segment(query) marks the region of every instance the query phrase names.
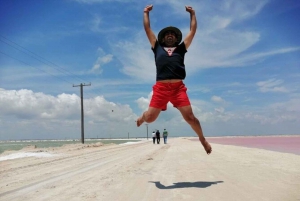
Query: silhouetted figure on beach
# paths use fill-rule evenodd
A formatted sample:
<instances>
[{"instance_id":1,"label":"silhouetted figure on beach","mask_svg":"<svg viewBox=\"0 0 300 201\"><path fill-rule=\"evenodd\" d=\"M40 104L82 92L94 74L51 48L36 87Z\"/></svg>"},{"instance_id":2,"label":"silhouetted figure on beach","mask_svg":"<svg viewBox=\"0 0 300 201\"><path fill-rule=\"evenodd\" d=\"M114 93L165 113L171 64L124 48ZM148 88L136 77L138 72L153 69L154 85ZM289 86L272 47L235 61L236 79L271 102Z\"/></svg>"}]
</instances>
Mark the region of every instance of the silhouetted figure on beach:
<instances>
[{"instance_id":1,"label":"silhouetted figure on beach","mask_svg":"<svg viewBox=\"0 0 300 201\"><path fill-rule=\"evenodd\" d=\"M160 133L158 129L156 132L157 145L158 144L160 144Z\"/></svg>"},{"instance_id":2,"label":"silhouetted figure on beach","mask_svg":"<svg viewBox=\"0 0 300 201\"><path fill-rule=\"evenodd\" d=\"M165 128L163 132L164 144L168 144L167 143L168 132Z\"/></svg>"},{"instance_id":3,"label":"silhouetted figure on beach","mask_svg":"<svg viewBox=\"0 0 300 201\"><path fill-rule=\"evenodd\" d=\"M155 144L156 138L156 132L154 130L152 133L153 144Z\"/></svg>"}]
</instances>

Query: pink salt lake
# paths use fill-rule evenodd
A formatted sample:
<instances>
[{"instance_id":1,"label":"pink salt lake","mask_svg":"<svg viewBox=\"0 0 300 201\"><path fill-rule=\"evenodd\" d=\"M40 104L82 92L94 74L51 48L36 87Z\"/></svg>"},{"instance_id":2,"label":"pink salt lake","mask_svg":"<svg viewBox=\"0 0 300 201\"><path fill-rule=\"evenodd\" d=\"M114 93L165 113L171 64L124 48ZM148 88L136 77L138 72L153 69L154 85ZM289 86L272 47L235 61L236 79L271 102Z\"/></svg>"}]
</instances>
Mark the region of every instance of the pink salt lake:
<instances>
[{"instance_id":1,"label":"pink salt lake","mask_svg":"<svg viewBox=\"0 0 300 201\"><path fill-rule=\"evenodd\" d=\"M221 144L228 145L245 146L243 147L256 148L263 149L280 152L289 153L300 155L300 135L295 135L297 136L265 136L239 137L207 137L207 141L211 143Z\"/></svg>"}]
</instances>

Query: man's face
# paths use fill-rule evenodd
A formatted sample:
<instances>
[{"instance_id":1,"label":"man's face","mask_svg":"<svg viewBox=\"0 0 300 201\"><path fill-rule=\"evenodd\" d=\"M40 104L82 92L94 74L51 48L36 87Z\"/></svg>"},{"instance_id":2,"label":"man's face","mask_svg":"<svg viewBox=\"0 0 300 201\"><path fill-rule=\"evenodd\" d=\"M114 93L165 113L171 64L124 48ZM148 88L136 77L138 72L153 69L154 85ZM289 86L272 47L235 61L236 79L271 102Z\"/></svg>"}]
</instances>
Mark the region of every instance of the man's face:
<instances>
[{"instance_id":1,"label":"man's face","mask_svg":"<svg viewBox=\"0 0 300 201\"><path fill-rule=\"evenodd\" d=\"M164 41L165 45L171 47L169 46L174 46L177 41L176 33L172 31L169 31L165 32L164 38L163 41Z\"/></svg>"}]
</instances>

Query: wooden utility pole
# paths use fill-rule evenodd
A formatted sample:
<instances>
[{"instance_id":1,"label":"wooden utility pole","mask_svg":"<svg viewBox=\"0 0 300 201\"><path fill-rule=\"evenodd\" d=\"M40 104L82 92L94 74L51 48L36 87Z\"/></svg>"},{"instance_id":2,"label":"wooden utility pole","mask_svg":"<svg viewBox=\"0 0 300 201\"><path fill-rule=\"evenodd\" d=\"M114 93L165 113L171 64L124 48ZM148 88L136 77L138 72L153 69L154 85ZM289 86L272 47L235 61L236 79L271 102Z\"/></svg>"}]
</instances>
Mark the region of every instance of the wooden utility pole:
<instances>
[{"instance_id":1,"label":"wooden utility pole","mask_svg":"<svg viewBox=\"0 0 300 201\"><path fill-rule=\"evenodd\" d=\"M91 86L91 83L87 84L84 83L83 85L82 83L79 85L74 85L73 83L73 87L79 87L80 85L81 99L81 141L83 145L84 143L84 116L83 101L83 86Z\"/></svg>"},{"instance_id":2,"label":"wooden utility pole","mask_svg":"<svg viewBox=\"0 0 300 201\"><path fill-rule=\"evenodd\" d=\"M147 141L148 139L148 123L145 124L147 128Z\"/></svg>"}]
</instances>

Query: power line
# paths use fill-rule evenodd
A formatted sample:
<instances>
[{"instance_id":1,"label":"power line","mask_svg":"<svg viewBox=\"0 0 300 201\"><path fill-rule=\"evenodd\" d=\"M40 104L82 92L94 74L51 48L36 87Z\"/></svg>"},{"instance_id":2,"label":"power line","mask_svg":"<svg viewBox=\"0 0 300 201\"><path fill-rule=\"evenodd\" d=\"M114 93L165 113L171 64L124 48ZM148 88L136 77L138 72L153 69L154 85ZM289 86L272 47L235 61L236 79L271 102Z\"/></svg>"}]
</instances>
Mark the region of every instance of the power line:
<instances>
[{"instance_id":1,"label":"power line","mask_svg":"<svg viewBox=\"0 0 300 201\"><path fill-rule=\"evenodd\" d=\"M86 82L84 80L73 73L70 72L54 63L40 56L24 47L23 47L15 42L12 41L1 35L0 36L1 37L8 41L8 42L5 41L0 38L0 41L19 51L24 53L44 64L61 72L66 75L70 77L74 77L78 80ZM33 66L24 62L5 53L1 52L3 54L9 57L25 64L42 71L48 74L70 83L66 80L62 79L58 77L39 68ZM87 92L91 97L93 96L95 96L90 93ZM97 90L98 91L96 92L101 94L101 92ZM11 43L13 44L10 44ZM46 63L47 62L49 63ZM56 67L53 67L54 66ZM71 75L73 76L70 76Z\"/></svg>"},{"instance_id":2,"label":"power line","mask_svg":"<svg viewBox=\"0 0 300 201\"><path fill-rule=\"evenodd\" d=\"M1 35L0 36L11 43L15 45L15 46L12 45L7 42L0 39L0 41L10 46L15 49L24 53L35 59L48 66L52 67L59 71L68 75L72 75L73 76L77 79L81 81L85 81L83 80L73 73L70 72L54 63L40 56L29 50L14 42ZM53 66L50 66L48 63L49 63ZM27 52L26 52L22 50L26 50ZM28 51L30 53L27 53ZM54 65L56 67L53 67ZM45 62L49 62L47 63ZM16 46L18 47L15 47ZM19 49L20 48L22 49Z\"/></svg>"},{"instance_id":3,"label":"power line","mask_svg":"<svg viewBox=\"0 0 300 201\"><path fill-rule=\"evenodd\" d=\"M48 72L43 70L40 68L35 67L25 62L11 56L1 51L0 52L0 53L4 55L20 62L31 67L39 70L45 73L55 77L70 84L72 84L72 83L66 80L54 75L55 74L48 73ZM89 92L88 94L90 94Z\"/></svg>"},{"instance_id":4,"label":"power line","mask_svg":"<svg viewBox=\"0 0 300 201\"><path fill-rule=\"evenodd\" d=\"M20 62L24 64L39 70L44 72L45 73L55 77L62 80L67 82L71 84L73 83L68 82L68 81L61 78L45 71L40 68L35 67L25 62L11 56L1 51L0 52L0 53L4 55Z\"/></svg>"}]
</instances>

